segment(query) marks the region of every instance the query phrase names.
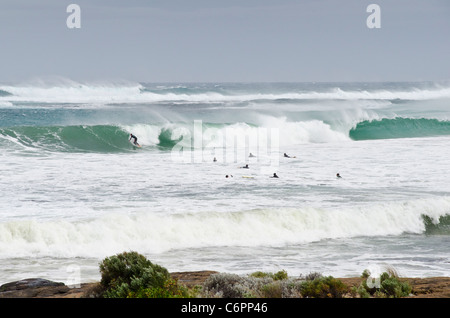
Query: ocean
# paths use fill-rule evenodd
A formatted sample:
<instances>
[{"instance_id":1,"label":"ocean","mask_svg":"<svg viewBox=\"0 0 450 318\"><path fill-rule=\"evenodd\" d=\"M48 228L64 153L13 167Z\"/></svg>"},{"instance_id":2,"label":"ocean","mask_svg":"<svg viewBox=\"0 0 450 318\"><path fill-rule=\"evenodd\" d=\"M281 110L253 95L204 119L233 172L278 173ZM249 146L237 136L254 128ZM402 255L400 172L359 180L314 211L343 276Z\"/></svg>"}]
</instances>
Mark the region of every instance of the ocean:
<instances>
[{"instance_id":1,"label":"ocean","mask_svg":"<svg viewBox=\"0 0 450 318\"><path fill-rule=\"evenodd\" d=\"M104 258L126 251L136 251L172 272L206 270L244 274L259 271L275 272L284 269L291 277L316 272L341 278L359 276L366 269L374 272L390 268L407 277L450 276L450 84L432 82L402 83L136 83L123 81L85 83L62 79L51 81L37 80L26 83L0 83L0 284L35 277L70 283L100 281L99 264ZM143 148L137 148L128 141L131 132Z\"/></svg>"}]
</instances>

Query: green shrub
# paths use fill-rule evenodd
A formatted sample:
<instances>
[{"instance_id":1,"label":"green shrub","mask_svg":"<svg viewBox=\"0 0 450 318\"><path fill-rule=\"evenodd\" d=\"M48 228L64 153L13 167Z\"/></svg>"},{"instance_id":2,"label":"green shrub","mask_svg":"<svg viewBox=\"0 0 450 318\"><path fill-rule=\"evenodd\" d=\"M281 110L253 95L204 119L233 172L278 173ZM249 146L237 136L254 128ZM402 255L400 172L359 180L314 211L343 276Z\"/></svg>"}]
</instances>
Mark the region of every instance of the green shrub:
<instances>
[{"instance_id":1,"label":"green shrub","mask_svg":"<svg viewBox=\"0 0 450 318\"><path fill-rule=\"evenodd\" d=\"M143 289L152 288L164 288L166 282L170 277L167 269L158 265L154 264L141 255L136 252L125 252L104 259L100 264L101 280L101 284L104 289L103 297L111 298L118 297L124 298Z\"/></svg>"},{"instance_id":2,"label":"green shrub","mask_svg":"<svg viewBox=\"0 0 450 318\"><path fill-rule=\"evenodd\" d=\"M258 272L251 273L250 276L252 277L259 278L263 278L270 277L271 274L267 272L257 271Z\"/></svg>"},{"instance_id":3,"label":"green shrub","mask_svg":"<svg viewBox=\"0 0 450 318\"><path fill-rule=\"evenodd\" d=\"M344 294L348 293L348 287L341 281L331 276L326 277L320 277L313 280L308 280L302 283L300 291L303 297L324 298L342 298Z\"/></svg>"},{"instance_id":4,"label":"green shrub","mask_svg":"<svg viewBox=\"0 0 450 318\"><path fill-rule=\"evenodd\" d=\"M264 272L258 271L251 274L250 275L251 277L260 278L264 278L268 277L273 279L274 280L284 280L288 278L288 275L286 271L285 270L281 270L276 273Z\"/></svg>"},{"instance_id":5,"label":"green shrub","mask_svg":"<svg viewBox=\"0 0 450 318\"><path fill-rule=\"evenodd\" d=\"M351 293L353 297L359 296L361 298L370 298L371 294L365 289L361 283L359 287L353 286L351 289Z\"/></svg>"},{"instance_id":6,"label":"green shrub","mask_svg":"<svg viewBox=\"0 0 450 318\"><path fill-rule=\"evenodd\" d=\"M397 298L404 297L408 296L411 293L412 289L408 282L401 282L395 277L390 277L383 280L382 279L381 286L381 291L389 297Z\"/></svg>"},{"instance_id":7,"label":"green shrub","mask_svg":"<svg viewBox=\"0 0 450 318\"><path fill-rule=\"evenodd\" d=\"M288 279L288 275L286 271L285 270L281 270L281 271L276 272L278 273L273 274L272 278L276 281L279 280L283 280Z\"/></svg>"},{"instance_id":8,"label":"green shrub","mask_svg":"<svg viewBox=\"0 0 450 318\"><path fill-rule=\"evenodd\" d=\"M412 289L408 282L402 282L398 279L398 275L393 269L388 269L388 271L384 272L380 275L379 279L376 280L377 284L371 284L371 287L368 286L367 281L370 277L370 272L367 270L364 271L361 277L365 279L357 290L359 295L362 297L366 297L368 293L368 295L373 297L382 298L388 297L395 298L406 297L411 293Z\"/></svg>"},{"instance_id":9,"label":"green shrub","mask_svg":"<svg viewBox=\"0 0 450 318\"><path fill-rule=\"evenodd\" d=\"M130 292L127 297L130 298L189 298L190 296L188 289L186 287L178 285L177 281L173 279L169 279L165 282L163 287L158 286L149 288L141 288L136 291Z\"/></svg>"},{"instance_id":10,"label":"green shrub","mask_svg":"<svg viewBox=\"0 0 450 318\"><path fill-rule=\"evenodd\" d=\"M362 274L361 277L362 278L366 279L370 277L371 275L370 271L367 269L365 269Z\"/></svg>"},{"instance_id":11,"label":"green shrub","mask_svg":"<svg viewBox=\"0 0 450 318\"><path fill-rule=\"evenodd\" d=\"M261 291L262 297L267 298L282 298L283 294L282 285L278 282L275 282L262 286Z\"/></svg>"}]
</instances>

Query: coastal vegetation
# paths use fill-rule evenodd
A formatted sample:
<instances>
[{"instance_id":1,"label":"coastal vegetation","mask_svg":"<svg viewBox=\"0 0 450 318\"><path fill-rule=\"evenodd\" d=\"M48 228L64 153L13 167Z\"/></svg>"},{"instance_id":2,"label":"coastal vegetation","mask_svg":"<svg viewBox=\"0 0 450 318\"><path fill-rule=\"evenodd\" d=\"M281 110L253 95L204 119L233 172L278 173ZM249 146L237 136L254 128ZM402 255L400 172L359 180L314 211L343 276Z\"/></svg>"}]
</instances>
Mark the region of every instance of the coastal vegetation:
<instances>
[{"instance_id":1,"label":"coastal vegetation","mask_svg":"<svg viewBox=\"0 0 450 318\"><path fill-rule=\"evenodd\" d=\"M388 269L387 271L382 273L379 277L373 278L371 275L370 271L366 270L363 273L361 277L365 279L362 282L359 287L352 287L352 293L357 295L363 298L375 297L380 298L397 298L406 297L410 295L412 291L410 284L406 282L402 282L399 278L397 273L393 269Z\"/></svg>"},{"instance_id":2,"label":"coastal vegetation","mask_svg":"<svg viewBox=\"0 0 450 318\"><path fill-rule=\"evenodd\" d=\"M177 284L170 276L169 272L163 267L153 263L137 252L124 252L104 259L100 264L101 281L100 282L102 289L100 293L104 298L159 298L182 297L188 296L186 288Z\"/></svg>"},{"instance_id":3,"label":"coastal vegetation","mask_svg":"<svg viewBox=\"0 0 450 318\"><path fill-rule=\"evenodd\" d=\"M346 297L369 298L405 297L411 294L411 286L406 282L402 282L394 270L388 270L377 277L372 277L369 271L365 270L361 277L362 281L359 286L349 287L340 280L331 276L324 276L319 273L311 273L305 276L291 277L284 270L274 273L258 271L248 275L241 275L226 273L215 273L209 276L202 284L189 288L171 277L167 269L150 261L143 256L136 252L125 252L104 259L100 264L101 278L99 296L106 298L294 298L342 298Z\"/></svg>"}]
</instances>

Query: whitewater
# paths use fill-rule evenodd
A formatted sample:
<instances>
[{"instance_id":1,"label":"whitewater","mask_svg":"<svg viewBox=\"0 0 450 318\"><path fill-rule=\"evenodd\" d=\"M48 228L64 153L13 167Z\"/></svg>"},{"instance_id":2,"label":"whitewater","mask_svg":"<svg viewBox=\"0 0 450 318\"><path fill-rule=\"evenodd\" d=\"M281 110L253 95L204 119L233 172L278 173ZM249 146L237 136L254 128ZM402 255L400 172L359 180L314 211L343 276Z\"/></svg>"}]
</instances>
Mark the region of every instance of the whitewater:
<instances>
[{"instance_id":1,"label":"whitewater","mask_svg":"<svg viewBox=\"0 0 450 318\"><path fill-rule=\"evenodd\" d=\"M171 271L208 270L238 273L286 270L291 276L316 272L337 277L359 276L365 269L388 266L404 277L450 276L450 83L139 83L121 82L85 83L62 80L0 84L0 283L37 276L64 282L87 282L100 280L98 265L103 258L125 251L136 251ZM137 149L128 140L130 132L136 135L142 148Z\"/></svg>"}]
</instances>

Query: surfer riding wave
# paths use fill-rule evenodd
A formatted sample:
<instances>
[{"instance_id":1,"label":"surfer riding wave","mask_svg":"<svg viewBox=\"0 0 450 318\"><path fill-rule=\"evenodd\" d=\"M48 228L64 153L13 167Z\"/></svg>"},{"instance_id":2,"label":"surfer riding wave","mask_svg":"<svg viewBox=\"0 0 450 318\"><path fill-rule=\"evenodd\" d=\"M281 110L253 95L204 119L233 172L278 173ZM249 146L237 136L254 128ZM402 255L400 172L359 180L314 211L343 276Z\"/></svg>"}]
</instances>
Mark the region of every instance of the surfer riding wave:
<instances>
[{"instance_id":1,"label":"surfer riding wave","mask_svg":"<svg viewBox=\"0 0 450 318\"><path fill-rule=\"evenodd\" d=\"M135 145L139 147L141 146L137 143L137 137L131 133L130 134L129 141L131 142Z\"/></svg>"}]
</instances>

